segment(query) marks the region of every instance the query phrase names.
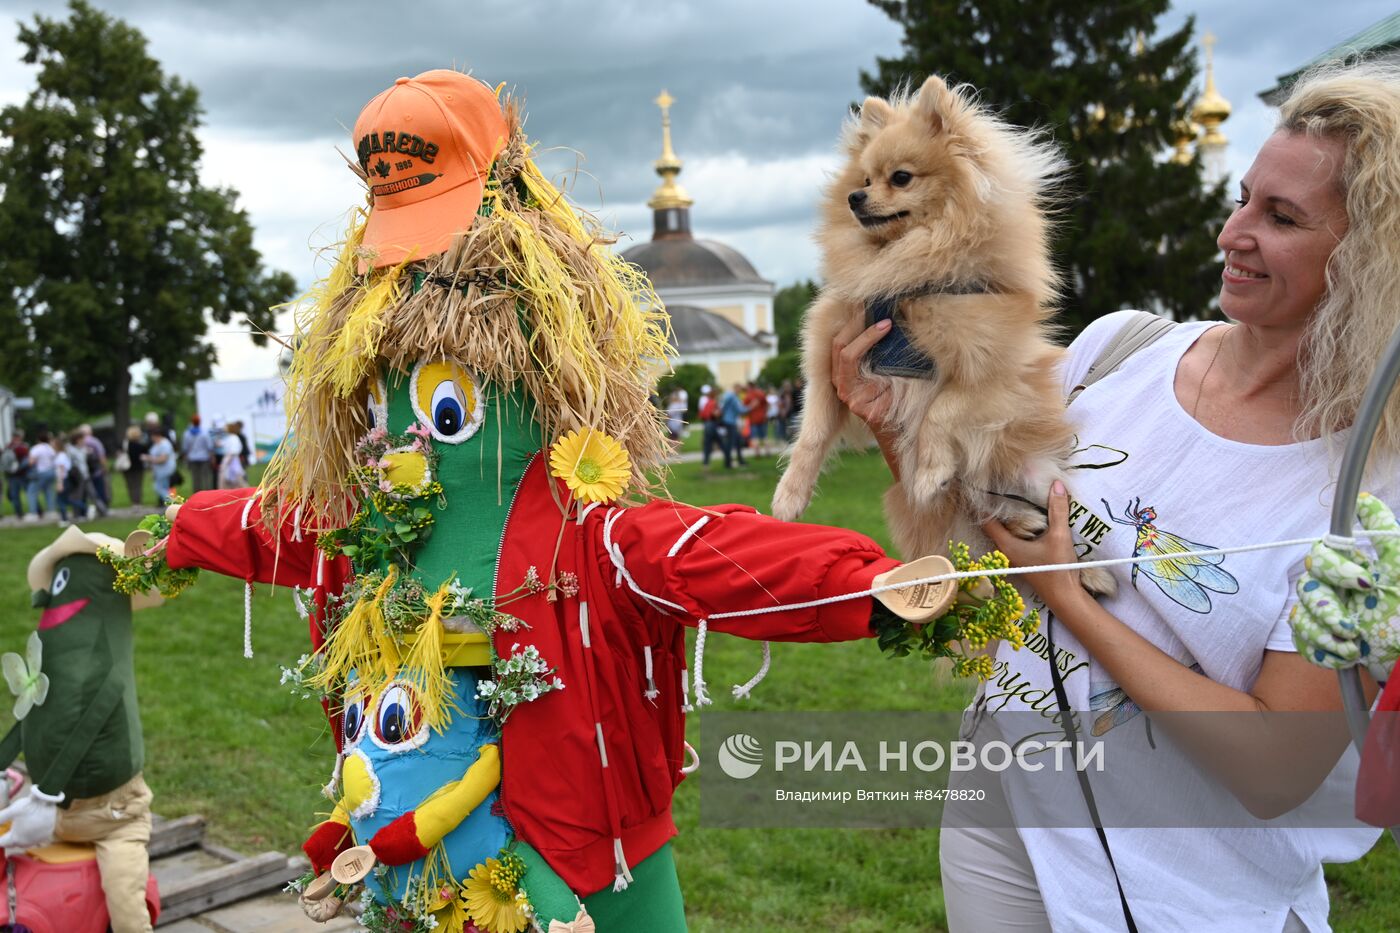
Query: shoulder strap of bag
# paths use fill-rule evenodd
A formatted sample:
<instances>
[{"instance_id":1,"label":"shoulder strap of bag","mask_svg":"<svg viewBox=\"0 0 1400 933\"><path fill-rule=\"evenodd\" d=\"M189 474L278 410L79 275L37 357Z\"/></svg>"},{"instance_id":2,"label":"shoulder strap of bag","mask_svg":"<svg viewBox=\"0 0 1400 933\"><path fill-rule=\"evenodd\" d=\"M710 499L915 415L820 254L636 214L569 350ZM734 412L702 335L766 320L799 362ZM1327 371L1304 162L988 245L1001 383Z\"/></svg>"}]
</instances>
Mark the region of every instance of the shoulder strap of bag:
<instances>
[{"instance_id":1,"label":"shoulder strap of bag","mask_svg":"<svg viewBox=\"0 0 1400 933\"><path fill-rule=\"evenodd\" d=\"M1129 933L1137 933L1137 928L1122 886L1087 774L1079 765L1077 754L1077 733L1061 676L1056 662L1052 631L1054 618L1047 610L1045 633L1047 643L1051 676L1061 718L1061 723L1066 739L1070 744L1071 753L1075 755L1075 769L1081 791L1098 837L1114 877L1121 907Z\"/></svg>"},{"instance_id":2,"label":"shoulder strap of bag","mask_svg":"<svg viewBox=\"0 0 1400 933\"><path fill-rule=\"evenodd\" d=\"M1132 355L1159 339L1175 326L1176 321L1145 311L1137 311L1109 342L1090 366L1082 380L1068 396L1067 403L1075 400L1086 388L1117 370Z\"/></svg>"}]
</instances>

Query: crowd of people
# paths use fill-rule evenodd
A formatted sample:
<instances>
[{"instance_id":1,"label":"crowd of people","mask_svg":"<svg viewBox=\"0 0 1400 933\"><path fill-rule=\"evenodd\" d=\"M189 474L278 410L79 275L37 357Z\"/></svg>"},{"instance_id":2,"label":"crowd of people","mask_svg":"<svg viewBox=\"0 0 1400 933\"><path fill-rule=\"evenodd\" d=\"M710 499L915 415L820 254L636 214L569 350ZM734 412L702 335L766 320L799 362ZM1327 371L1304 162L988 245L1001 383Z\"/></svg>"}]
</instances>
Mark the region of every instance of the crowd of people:
<instances>
[{"instance_id":1,"label":"crowd of people","mask_svg":"<svg viewBox=\"0 0 1400 933\"><path fill-rule=\"evenodd\" d=\"M716 450L723 455L726 468L745 465L745 450L755 457L777 452L795 433L802 406L802 383L800 379L783 381L779 386L761 384L757 382L735 383L727 390L717 393L711 385L702 385L694 413L702 428L702 461L707 466ZM664 402L669 435L678 446L685 434L690 408L688 394L684 388L676 387Z\"/></svg>"},{"instance_id":2,"label":"crowd of people","mask_svg":"<svg viewBox=\"0 0 1400 933\"><path fill-rule=\"evenodd\" d=\"M244 486L252 449L238 420L226 424L217 419L206 429L197 413L191 417L189 427L179 433L153 412L147 414L140 425L131 424L112 455L87 423L64 433L41 428L28 443L25 430L16 429L0 456L7 500L15 516L25 521L39 521L49 512L56 512L61 523L107 515L112 505L112 474L121 474L131 505L162 507L169 502L173 491L188 481L192 491ZM150 474L149 493L145 475Z\"/></svg>"}]
</instances>

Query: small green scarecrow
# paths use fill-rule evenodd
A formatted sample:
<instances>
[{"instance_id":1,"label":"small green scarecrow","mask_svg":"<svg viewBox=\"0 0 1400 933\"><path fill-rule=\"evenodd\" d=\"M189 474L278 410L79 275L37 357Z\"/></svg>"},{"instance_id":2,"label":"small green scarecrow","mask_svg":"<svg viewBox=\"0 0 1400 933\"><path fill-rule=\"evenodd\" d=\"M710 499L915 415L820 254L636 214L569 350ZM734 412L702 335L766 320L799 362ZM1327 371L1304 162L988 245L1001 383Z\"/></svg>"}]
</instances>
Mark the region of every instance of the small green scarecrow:
<instances>
[{"instance_id":1,"label":"small green scarecrow","mask_svg":"<svg viewBox=\"0 0 1400 933\"><path fill-rule=\"evenodd\" d=\"M34 607L43 609L36 631L30 635L25 657L6 652L0 664L15 701L16 723L0 744L0 769L23 753L33 784L0 813L0 823L10 824L0 841L5 850L29 849L54 841L94 844L114 933L152 930L146 901L151 792L141 776L144 753L133 666L132 611L161 603L156 594L121 595L114 591L116 572L99 560L98 552L106 547L121 553L122 541L71 526L32 559L27 576Z\"/></svg>"}]
</instances>

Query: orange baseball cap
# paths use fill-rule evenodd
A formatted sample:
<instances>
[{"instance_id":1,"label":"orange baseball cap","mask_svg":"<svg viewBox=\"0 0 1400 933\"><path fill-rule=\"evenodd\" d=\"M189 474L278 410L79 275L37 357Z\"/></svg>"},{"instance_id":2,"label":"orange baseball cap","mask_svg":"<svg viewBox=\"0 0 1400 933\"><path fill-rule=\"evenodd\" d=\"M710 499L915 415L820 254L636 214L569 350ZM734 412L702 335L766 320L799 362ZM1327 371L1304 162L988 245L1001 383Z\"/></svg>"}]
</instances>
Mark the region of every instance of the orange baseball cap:
<instances>
[{"instance_id":1,"label":"orange baseball cap","mask_svg":"<svg viewBox=\"0 0 1400 933\"><path fill-rule=\"evenodd\" d=\"M426 258L447 251L454 237L470 228L478 211L491 166L508 139L508 127L493 89L477 79L451 69L430 70L412 78L402 77L368 103L358 117L353 132L358 162L367 175L373 201L363 240L365 256L360 262L360 270Z\"/></svg>"}]
</instances>

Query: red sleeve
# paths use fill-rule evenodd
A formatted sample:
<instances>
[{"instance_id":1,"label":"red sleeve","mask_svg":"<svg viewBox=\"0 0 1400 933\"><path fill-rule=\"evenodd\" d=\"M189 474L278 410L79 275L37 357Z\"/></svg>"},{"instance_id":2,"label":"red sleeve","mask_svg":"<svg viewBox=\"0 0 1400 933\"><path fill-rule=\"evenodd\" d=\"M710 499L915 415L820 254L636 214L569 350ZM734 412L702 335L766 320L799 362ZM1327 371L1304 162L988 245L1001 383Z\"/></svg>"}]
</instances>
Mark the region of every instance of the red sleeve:
<instances>
[{"instance_id":1,"label":"red sleeve","mask_svg":"<svg viewBox=\"0 0 1400 933\"><path fill-rule=\"evenodd\" d=\"M710 629L753 639L789 641L847 641L871 636L872 598L867 596L808 608L735 618L712 618L718 613L805 602L869 589L875 575L900 565L868 537L846 529L778 521L746 506L726 505L702 509L659 500L639 508L619 510L598 517L599 532L614 568L621 562L632 597L653 610L672 613L691 626L708 617Z\"/></svg>"},{"instance_id":2,"label":"red sleeve","mask_svg":"<svg viewBox=\"0 0 1400 933\"><path fill-rule=\"evenodd\" d=\"M263 524L255 488L197 492L179 509L166 551L166 560L172 568L195 567L257 583L270 583L282 586L307 586L314 580L316 555L315 534L309 531L303 535L288 523L275 538Z\"/></svg>"}]
</instances>

